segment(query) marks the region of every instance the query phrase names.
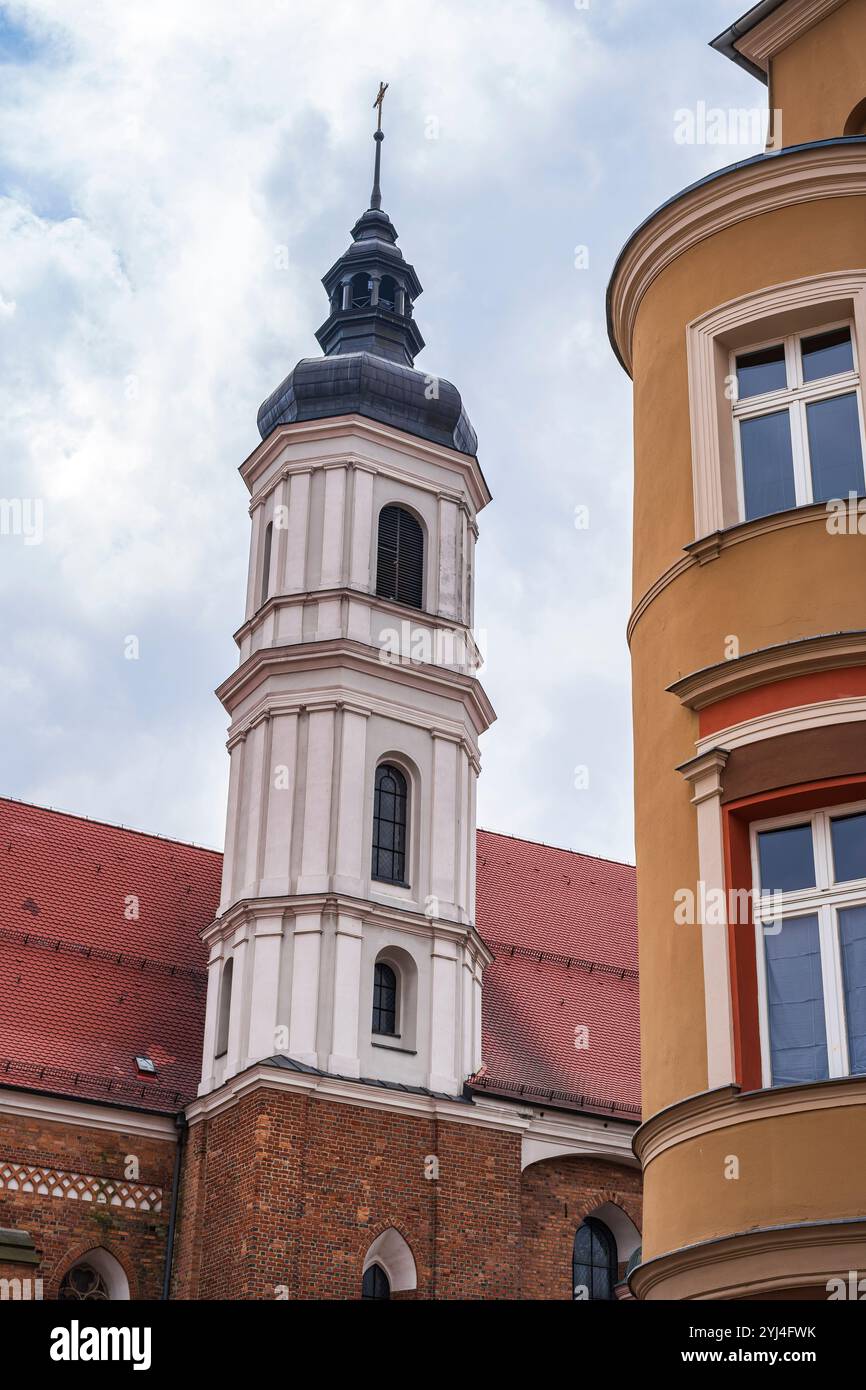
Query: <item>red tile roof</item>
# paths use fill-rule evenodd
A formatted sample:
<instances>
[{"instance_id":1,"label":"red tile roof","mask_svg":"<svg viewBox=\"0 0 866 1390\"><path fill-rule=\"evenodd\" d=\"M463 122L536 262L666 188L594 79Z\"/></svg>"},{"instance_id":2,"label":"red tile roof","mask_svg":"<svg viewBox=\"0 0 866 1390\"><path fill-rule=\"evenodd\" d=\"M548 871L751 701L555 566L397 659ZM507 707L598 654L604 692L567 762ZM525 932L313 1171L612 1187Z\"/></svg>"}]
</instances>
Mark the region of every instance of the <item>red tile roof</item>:
<instances>
[{"instance_id":1,"label":"red tile roof","mask_svg":"<svg viewBox=\"0 0 866 1390\"><path fill-rule=\"evenodd\" d=\"M0 1083L174 1113L196 1093L200 1073L205 987L205 949L197 934L213 919L218 901L222 856L217 852L0 798ZM158 1064L156 1077L139 1075L135 1055L148 1055Z\"/></svg>"},{"instance_id":2,"label":"red tile roof","mask_svg":"<svg viewBox=\"0 0 866 1390\"><path fill-rule=\"evenodd\" d=\"M219 852L0 798L0 1084L172 1113L195 1096L199 1077L205 996L205 950L198 936L217 911L222 857ZM483 1049L485 1068L477 1088L569 1106L637 1116L638 1044L634 870L630 867L479 830L477 926L496 958L485 973ZM135 1055L148 1055L158 1064L155 1078L139 1075ZM589 1029L587 1050L574 1047L577 1027Z\"/></svg>"},{"instance_id":3,"label":"red tile roof","mask_svg":"<svg viewBox=\"0 0 866 1390\"><path fill-rule=\"evenodd\" d=\"M634 867L481 830L477 838L477 925L496 960L485 970L482 1050L484 1069L474 1084L495 1093L546 1101L553 1105L639 1117L639 1029L635 877Z\"/></svg>"}]
</instances>

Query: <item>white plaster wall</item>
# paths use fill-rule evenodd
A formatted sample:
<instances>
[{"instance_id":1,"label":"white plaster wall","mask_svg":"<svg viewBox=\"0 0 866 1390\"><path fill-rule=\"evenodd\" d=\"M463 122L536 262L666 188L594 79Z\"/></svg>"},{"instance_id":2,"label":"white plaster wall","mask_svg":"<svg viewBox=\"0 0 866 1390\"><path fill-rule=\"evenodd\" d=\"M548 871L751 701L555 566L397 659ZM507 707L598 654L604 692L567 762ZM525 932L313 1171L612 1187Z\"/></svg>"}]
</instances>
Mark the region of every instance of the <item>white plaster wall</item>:
<instances>
[{"instance_id":1,"label":"white plaster wall","mask_svg":"<svg viewBox=\"0 0 866 1390\"><path fill-rule=\"evenodd\" d=\"M213 1059L218 988L209 984L202 1087L208 1089L277 1049L337 1075L373 1077L454 1092L479 1061L481 967L470 935L474 911L475 796L479 734L487 724L484 709L461 685L419 675L410 658L465 672L467 645L441 640L441 635L469 620L476 509L487 499L476 464L448 451L348 421L338 430L291 427L274 447L262 445L241 470L251 490L251 548L245 622L238 635L241 671L223 685L229 717L230 776L221 914L210 934L214 971L230 953L234 974L228 1055ZM378 514L390 502L406 506L418 516L425 533L424 612L375 598ZM376 883L370 876L375 768L386 759L402 767L409 787L408 887ZM372 1038L371 1023L374 960L385 949L405 951L414 963L415 1005L411 1028L397 1047ZM260 605L265 526L274 521L268 601ZM404 661L381 660L381 650L394 632ZM341 651L339 643L357 644L371 656L359 662ZM244 663L271 650L276 659L245 674Z\"/></svg>"}]
</instances>

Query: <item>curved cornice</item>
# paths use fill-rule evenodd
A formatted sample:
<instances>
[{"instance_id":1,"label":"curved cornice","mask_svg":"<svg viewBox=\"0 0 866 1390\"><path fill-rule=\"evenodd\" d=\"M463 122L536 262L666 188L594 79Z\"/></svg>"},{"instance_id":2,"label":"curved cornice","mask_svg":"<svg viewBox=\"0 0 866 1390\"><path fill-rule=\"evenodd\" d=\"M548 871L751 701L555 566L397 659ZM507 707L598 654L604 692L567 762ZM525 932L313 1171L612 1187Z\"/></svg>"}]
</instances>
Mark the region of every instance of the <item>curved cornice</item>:
<instances>
[{"instance_id":1,"label":"curved cornice","mask_svg":"<svg viewBox=\"0 0 866 1390\"><path fill-rule=\"evenodd\" d=\"M632 371L631 348L636 317L642 299L655 279L672 261L699 242L743 220L795 204L835 197L866 195L866 135L801 144L730 165L685 188L649 216L630 237L617 258L607 290L608 334L615 354L629 375Z\"/></svg>"},{"instance_id":2,"label":"curved cornice","mask_svg":"<svg viewBox=\"0 0 866 1390\"><path fill-rule=\"evenodd\" d=\"M261 648L244 660L214 692L232 716L239 703L271 675L294 671L345 669L369 674L386 672L403 685L462 701L470 715L477 734L485 732L496 719L496 714L479 680L448 668L418 661L383 663L380 650L357 640L337 638L294 644L284 644ZM353 697L349 691L340 694L337 704L358 704L364 697ZM300 702L305 706L316 703L315 696ZM460 741L460 734L456 730L452 735L442 734ZM269 708L263 707L259 717L268 716Z\"/></svg>"},{"instance_id":3,"label":"curved cornice","mask_svg":"<svg viewBox=\"0 0 866 1390\"><path fill-rule=\"evenodd\" d=\"M633 1148L644 1170L663 1153L681 1144L697 1140L710 1133L730 1127L806 1111L858 1107L866 1103L866 1077L839 1078L823 1082L764 1089L743 1093L735 1085L693 1095L660 1111L639 1127L633 1138Z\"/></svg>"},{"instance_id":4,"label":"curved cornice","mask_svg":"<svg viewBox=\"0 0 866 1390\"><path fill-rule=\"evenodd\" d=\"M852 630L803 638L747 653L686 675L667 687L668 692L677 696L682 704L693 710L699 710L722 699L772 682L822 671L866 664L866 630Z\"/></svg>"},{"instance_id":5,"label":"curved cornice","mask_svg":"<svg viewBox=\"0 0 866 1390\"><path fill-rule=\"evenodd\" d=\"M751 1299L759 1295L784 1298L794 1288L806 1290L829 1289L829 1281L862 1268L866 1244L866 1218L858 1217L846 1219L808 1222L760 1228L713 1239L660 1255L638 1266L629 1277L629 1288L639 1300L710 1300Z\"/></svg>"},{"instance_id":6,"label":"curved cornice","mask_svg":"<svg viewBox=\"0 0 866 1390\"><path fill-rule=\"evenodd\" d=\"M630 645L636 627L642 616L659 595L682 574L697 565L702 565L718 558L721 552L772 533L811 523L818 523L826 530L828 512L826 503L813 503L745 521L722 530L718 530L689 543L683 547L684 554L665 570L643 594L634 607L628 621L626 632L627 641Z\"/></svg>"}]
</instances>

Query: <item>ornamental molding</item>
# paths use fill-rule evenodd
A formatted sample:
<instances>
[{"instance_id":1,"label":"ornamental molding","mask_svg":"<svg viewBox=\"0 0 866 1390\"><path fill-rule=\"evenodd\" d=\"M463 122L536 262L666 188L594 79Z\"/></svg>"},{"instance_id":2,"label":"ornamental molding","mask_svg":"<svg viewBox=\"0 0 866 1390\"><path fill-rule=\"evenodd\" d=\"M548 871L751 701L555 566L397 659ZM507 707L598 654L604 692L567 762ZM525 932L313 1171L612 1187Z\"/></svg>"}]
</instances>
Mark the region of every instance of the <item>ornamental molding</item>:
<instances>
[{"instance_id":1,"label":"ornamental molding","mask_svg":"<svg viewBox=\"0 0 866 1390\"><path fill-rule=\"evenodd\" d=\"M812 1111L860 1107L866 1104L866 1077L844 1077L821 1082L742 1093L736 1085L725 1086L689 1097L668 1107L647 1120L635 1133L633 1142L634 1150L644 1170L664 1153L682 1144L699 1140L709 1134L734 1126Z\"/></svg>"},{"instance_id":2,"label":"ornamental molding","mask_svg":"<svg viewBox=\"0 0 866 1390\"><path fill-rule=\"evenodd\" d=\"M255 448L241 465L239 471L252 495L264 472L274 462L287 444L328 444L335 441L338 445L348 436L361 439L370 445L398 451L402 455L422 462L438 464L462 475L476 510L480 511L492 499L477 458L431 442L359 415L347 415L320 421L287 423L279 425ZM351 450L352 457L378 471L390 470L396 478L405 478L405 473L390 466L374 454L368 455L359 450ZM325 455L321 460L307 458L298 466L308 470L333 455ZM344 447L339 453L337 461L348 452ZM287 461L286 468L292 472L293 464Z\"/></svg>"},{"instance_id":3,"label":"ornamental molding","mask_svg":"<svg viewBox=\"0 0 866 1390\"><path fill-rule=\"evenodd\" d=\"M432 480L422 475L383 461L375 456L352 452L338 455L329 454L315 461L285 462L278 473L258 475L258 485L251 493L248 509L249 516L276 491L281 483L293 477L336 469L366 473L373 477L379 476L401 483L409 482L421 491L453 503L475 524L473 508L467 503L466 495L455 489L443 488L441 481ZM486 503L478 498L472 489L467 489L473 503L479 511ZM288 425L281 428L292 429L297 426Z\"/></svg>"},{"instance_id":4,"label":"ornamental molding","mask_svg":"<svg viewBox=\"0 0 866 1390\"><path fill-rule=\"evenodd\" d=\"M12 1160L0 1159L0 1192L46 1196L141 1212L158 1213L162 1211L163 1188L137 1182L79 1174L49 1167L41 1167L18 1163Z\"/></svg>"},{"instance_id":5,"label":"ornamental molding","mask_svg":"<svg viewBox=\"0 0 866 1390\"><path fill-rule=\"evenodd\" d=\"M828 513L825 503L814 503L738 524L702 537L682 547L686 554L662 573L646 591L634 607L627 625L626 634L629 645L639 622L653 602L678 578L696 565L702 565L718 558L722 552L742 543L757 539L772 533L817 522L826 531Z\"/></svg>"},{"instance_id":6,"label":"ornamental molding","mask_svg":"<svg viewBox=\"0 0 866 1390\"><path fill-rule=\"evenodd\" d=\"M704 1301L709 1300L751 1299L760 1294L788 1299L792 1288L829 1290L829 1281L863 1268L866 1257L866 1218L856 1218L807 1222L763 1228L707 1240L653 1258L635 1268L628 1281L632 1293L640 1300Z\"/></svg>"},{"instance_id":7,"label":"ornamental molding","mask_svg":"<svg viewBox=\"0 0 866 1390\"><path fill-rule=\"evenodd\" d=\"M608 288L611 339L628 374L633 374L632 350L634 329L641 302L656 278L678 257L702 241L748 219L791 206L830 198L866 195L866 137L849 137L791 147L730 166L683 191L650 216L629 239L617 262Z\"/></svg>"},{"instance_id":8,"label":"ornamental molding","mask_svg":"<svg viewBox=\"0 0 866 1390\"><path fill-rule=\"evenodd\" d=\"M768 75L770 59L777 53L842 5L846 0L791 0L788 4L783 5L735 41L734 45L737 51Z\"/></svg>"},{"instance_id":9,"label":"ornamental molding","mask_svg":"<svg viewBox=\"0 0 866 1390\"><path fill-rule=\"evenodd\" d=\"M335 599L359 602L393 614L398 618L420 628L428 626L451 631L459 631L471 635L470 624L424 609L411 609L411 618L405 605L381 597L370 590L348 584L343 586L272 594L259 609L237 629L232 638L239 647L244 638L261 626L269 613L283 609Z\"/></svg>"},{"instance_id":10,"label":"ornamental molding","mask_svg":"<svg viewBox=\"0 0 866 1390\"><path fill-rule=\"evenodd\" d=\"M777 681L828 670L866 664L866 629L804 638L745 654L689 674L667 687L667 692L676 695L684 706L697 711L728 697Z\"/></svg>"},{"instance_id":11,"label":"ornamental molding","mask_svg":"<svg viewBox=\"0 0 866 1390\"><path fill-rule=\"evenodd\" d=\"M274 675L317 670L332 670L336 666L343 670L398 677L406 686L460 702L470 715L476 733L483 733L496 719L495 711L478 679L447 668L425 663L382 663L378 649L351 639L334 638L317 641L261 648L245 660L217 689L216 694L228 712L251 694L262 681ZM348 694L344 689L336 702L345 703ZM315 698L323 699L321 690Z\"/></svg>"},{"instance_id":12,"label":"ornamental molding","mask_svg":"<svg viewBox=\"0 0 866 1390\"><path fill-rule=\"evenodd\" d=\"M363 700L349 696L341 686L325 687L313 695L279 695L266 691L256 704L249 706L243 718L234 722L230 728L226 746L229 752L238 744L244 742L253 727L262 722L280 717L296 717L303 713L313 713L325 710L340 710L367 718L375 714L416 729L424 729L435 737L448 739L461 747L476 775L480 774L480 757L478 747L469 740L463 727L455 722L450 727L440 718L427 717L409 707L391 700L372 698L365 692Z\"/></svg>"},{"instance_id":13,"label":"ornamental molding","mask_svg":"<svg viewBox=\"0 0 866 1390\"><path fill-rule=\"evenodd\" d=\"M796 706L771 712L720 730L696 742L698 755L710 752L720 741L727 751L770 738L809 729L823 728L839 724L866 721L866 695Z\"/></svg>"},{"instance_id":14,"label":"ornamental molding","mask_svg":"<svg viewBox=\"0 0 866 1390\"><path fill-rule=\"evenodd\" d=\"M287 907L285 896L241 900L233 903L200 934L202 941L210 948L209 965L215 965L223 958L226 948L239 933L245 942L250 934L261 935L259 919L267 919L275 924L266 930L268 935L281 936L296 934L295 920L299 917L351 917L359 919L363 926L384 926L429 942L432 935L454 943L455 949L462 946L472 961L486 968L496 958L482 939L473 923L460 923L441 918L431 919L415 906L398 907L343 894L326 894L291 895L291 907ZM322 933L323 927L306 926L301 930Z\"/></svg>"},{"instance_id":15,"label":"ornamental molding","mask_svg":"<svg viewBox=\"0 0 866 1390\"><path fill-rule=\"evenodd\" d=\"M627 1166L634 1166L630 1152L635 1123L610 1117L563 1112L551 1116L549 1109L480 1095L472 1103L404 1092L355 1081L314 1074L285 1071L259 1063L235 1076L218 1089L196 1099L186 1110L189 1127L227 1111L256 1091L269 1090L307 1093L312 1099L337 1102L390 1113L413 1114L444 1121L524 1135L544 1145L564 1144L572 1153L602 1157ZM539 1161L542 1155L531 1146L527 1155L529 1162Z\"/></svg>"},{"instance_id":16,"label":"ornamental molding","mask_svg":"<svg viewBox=\"0 0 866 1390\"><path fill-rule=\"evenodd\" d=\"M0 1087L0 1115L60 1124L82 1126L128 1136L152 1138L176 1144L177 1134L173 1116L166 1116L114 1106L106 1106L97 1101L78 1100L52 1096L33 1091Z\"/></svg>"}]
</instances>

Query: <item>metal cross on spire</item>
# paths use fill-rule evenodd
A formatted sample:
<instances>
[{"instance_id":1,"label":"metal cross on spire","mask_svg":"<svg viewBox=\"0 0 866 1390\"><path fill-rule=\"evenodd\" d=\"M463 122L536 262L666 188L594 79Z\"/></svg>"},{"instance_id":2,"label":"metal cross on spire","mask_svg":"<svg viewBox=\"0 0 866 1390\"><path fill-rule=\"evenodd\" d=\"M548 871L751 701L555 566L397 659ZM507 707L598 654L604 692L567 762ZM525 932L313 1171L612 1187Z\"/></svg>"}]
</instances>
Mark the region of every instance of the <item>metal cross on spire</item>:
<instances>
[{"instance_id":1,"label":"metal cross on spire","mask_svg":"<svg viewBox=\"0 0 866 1390\"><path fill-rule=\"evenodd\" d=\"M381 157L381 143L385 137L382 128L382 108L385 95L390 84L380 81L378 93L373 104L378 113L377 128L373 135L376 145L373 190L372 190L370 206L374 209L381 209L380 171Z\"/></svg>"},{"instance_id":2,"label":"metal cross on spire","mask_svg":"<svg viewBox=\"0 0 866 1390\"><path fill-rule=\"evenodd\" d=\"M388 89L389 84L380 81L379 90L376 98L374 102L374 108L378 108L378 123L377 130L381 131L382 108L385 95Z\"/></svg>"}]
</instances>

